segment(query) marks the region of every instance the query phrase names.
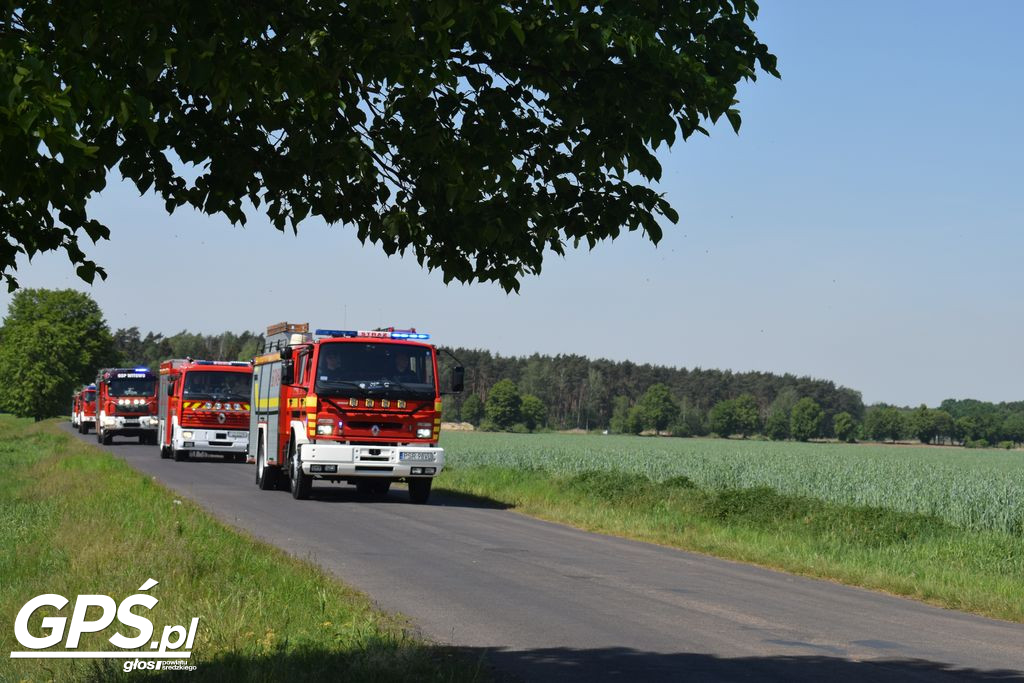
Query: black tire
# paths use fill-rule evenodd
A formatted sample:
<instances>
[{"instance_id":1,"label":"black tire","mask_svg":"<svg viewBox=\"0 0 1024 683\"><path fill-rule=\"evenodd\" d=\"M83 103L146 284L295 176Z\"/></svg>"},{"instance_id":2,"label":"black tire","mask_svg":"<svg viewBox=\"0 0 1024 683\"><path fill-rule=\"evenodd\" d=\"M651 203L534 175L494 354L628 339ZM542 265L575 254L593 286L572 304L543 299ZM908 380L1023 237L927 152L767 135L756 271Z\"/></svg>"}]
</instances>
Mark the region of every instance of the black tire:
<instances>
[{"instance_id":1,"label":"black tire","mask_svg":"<svg viewBox=\"0 0 1024 683\"><path fill-rule=\"evenodd\" d=\"M265 454L262 439L258 442L256 470L256 483L260 490L272 490L276 488L278 471L265 465Z\"/></svg>"},{"instance_id":2,"label":"black tire","mask_svg":"<svg viewBox=\"0 0 1024 683\"><path fill-rule=\"evenodd\" d=\"M309 498L312 488L312 477L302 471L300 458L297 447L290 441L289 448L289 478L290 490L293 498L297 500L304 500Z\"/></svg>"},{"instance_id":3,"label":"black tire","mask_svg":"<svg viewBox=\"0 0 1024 683\"><path fill-rule=\"evenodd\" d=\"M433 480L429 478L408 479L408 485L410 501L415 504L425 504L429 499Z\"/></svg>"},{"instance_id":4,"label":"black tire","mask_svg":"<svg viewBox=\"0 0 1024 683\"><path fill-rule=\"evenodd\" d=\"M103 431L100 437L100 442L104 445L112 445L113 436Z\"/></svg>"},{"instance_id":5,"label":"black tire","mask_svg":"<svg viewBox=\"0 0 1024 683\"><path fill-rule=\"evenodd\" d=\"M178 462L182 462L189 459L189 452L185 450L174 449L172 448L173 459Z\"/></svg>"},{"instance_id":6,"label":"black tire","mask_svg":"<svg viewBox=\"0 0 1024 683\"><path fill-rule=\"evenodd\" d=\"M171 457L170 448L165 446L160 448L160 455L161 459L168 459Z\"/></svg>"}]
</instances>

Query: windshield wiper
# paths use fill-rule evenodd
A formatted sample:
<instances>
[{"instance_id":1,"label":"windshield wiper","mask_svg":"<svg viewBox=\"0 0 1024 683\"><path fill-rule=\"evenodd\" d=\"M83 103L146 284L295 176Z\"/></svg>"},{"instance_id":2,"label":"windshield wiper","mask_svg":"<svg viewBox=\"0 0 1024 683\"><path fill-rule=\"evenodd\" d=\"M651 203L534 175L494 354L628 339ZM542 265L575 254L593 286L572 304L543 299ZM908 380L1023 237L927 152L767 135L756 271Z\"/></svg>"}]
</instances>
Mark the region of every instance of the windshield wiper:
<instances>
[{"instance_id":1,"label":"windshield wiper","mask_svg":"<svg viewBox=\"0 0 1024 683\"><path fill-rule=\"evenodd\" d=\"M321 379L317 381L317 385L342 385L354 388L366 395L369 389L374 388L363 386L366 382L361 383L345 380L327 380Z\"/></svg>"},{"instance_id":2,"label":"windshield wiper","mask_svg":"<svg viewBox=\"0 0 1024 683\"><path fill-rule=\"evenodd\" d=\"M409 386L399 380L387 379L382 379L381 381L385 389L395 389L406 393L413 396L422 396L431 392L432 388L421 388Z\"/></svg>"}]
</instances>

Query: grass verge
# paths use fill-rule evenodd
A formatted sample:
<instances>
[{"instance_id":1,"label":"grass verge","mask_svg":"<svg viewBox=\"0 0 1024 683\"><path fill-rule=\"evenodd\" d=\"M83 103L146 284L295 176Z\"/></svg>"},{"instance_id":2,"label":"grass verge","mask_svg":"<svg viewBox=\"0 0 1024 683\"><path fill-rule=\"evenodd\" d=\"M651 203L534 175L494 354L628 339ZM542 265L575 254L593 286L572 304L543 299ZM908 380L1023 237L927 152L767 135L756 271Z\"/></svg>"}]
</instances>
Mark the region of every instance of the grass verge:
<instances>
[{"instance_id":1,"label":"grass verge","mask_svg":"<svg viewBox=\"0 0 1024 683\"><path fill-rule=\"evenodd\" d=\"M522 513L590 530L674 547L906 596L946 607L1024 623L1024 538L1011 533L964 531L936 517L869 507L842 506L799 496L782 495L769 488L711 491L701 490L684 476L657 483L642 475L623 472L589 471L573 475L556 475L540 470L522 470L485 466L447 469L435 486L452 492L484 497L512 506Z\"/></svg>"},{"instance_id":2,"label":"grass verge","mask_svg":"<svg viewBox=\"0 0 1024 683\"><path fill-rule=\"evenodd\" d=\"M13 637L13 622L22 605L37 594L56 593L72 600L80 594L109 594L118 604L151 577L161 582L149 592L160 601L152 611L133 610L153 619L155 640L166 625L189 624L192 617L200 618L192 656L195 672L161 672L161 679L197 681L357 680L362 681L471 681L486 678L480 663L420 641L401 619L374 610L369 600L311 565L233 531L112 456L59 431L54 421L36 424L0 414L0 579L0 612L4 625L0 637L0 680L118 680L140 675L123 672L121 660L13 660L8 653L24 649ZM114 649L107 640L119 628L127 637L138 633L116 621L108 630L83 634L78 651ZM39 611L29 626L34 635L41 636L40 617L59 613ZM96 607L87 618L99 617Z\"/></svg>"}]
</instances>

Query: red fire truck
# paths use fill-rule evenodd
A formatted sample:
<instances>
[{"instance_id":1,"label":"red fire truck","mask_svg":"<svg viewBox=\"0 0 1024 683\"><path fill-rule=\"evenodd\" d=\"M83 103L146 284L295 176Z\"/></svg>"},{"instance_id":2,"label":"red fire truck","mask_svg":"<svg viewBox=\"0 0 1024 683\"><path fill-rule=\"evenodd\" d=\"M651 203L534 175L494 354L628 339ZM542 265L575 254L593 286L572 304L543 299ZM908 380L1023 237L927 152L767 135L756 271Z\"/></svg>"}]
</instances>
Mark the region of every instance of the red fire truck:
<instances>
[{"instance_id":1,"label":"red fire truck","mask_svg":"<svg viewBox=\"0 0 1024 683\"><path fill-rule=\"evenodd\" d=\"M210 361L187 358L167 360L161 363L159 370L158 411L158 444L162 458L173 458L177 461L186 460L192 452L216 453L239 462L244 462L248 448L252 367L249 362Z\"/></svg>"},{"instance_id":2,"label":"red fire truck","mask_svg":"<svg viewBox=\"0 0 1024 683\"><path fill-rule=\"evenodd\" d=\"M137 436L140 443L157 444L157 418L156 375L144 367L131 368L110 368L99 370L96 382L97 417L96 422L97 441L104 444L111 444L114 436Z\"/></svg>"},{"instance_id":3,"label":"red fire truck","mask_svg":"<svg viewBox=\"0 0 1024 683\"><path fill-rule=\"evenodd\" d=\"M78 420L80 408L80 402L81 390L76 390L72 395L71 420L72 426L78 427Z\"/></svg>"},{"instance_id":4,"label":"red fire truck","mask_svg":"<svg viewBox=\"0 0 1024 683\"><path fill-rule=\"evenodd\" d=\"M353 483L361 494L383 496L395 480L407 482L411 502L423 504L429 499L432 481L444 466L444 450L438 447L441 411L437 353L427 334L391 328L368 331L318 330L310 335L308 325L282 323L268 327L263 356L255 358L249 449L257 464L256 483L264 491L286 482L294 498L308 498L314 480ZM462 391L464 370L459 364L451 369L451 392Z\"/></svg>"},{"instance_id":5,"label":"red fire truck","mask_svg":"<svg viewBox=\"0 0 1024 683\"><path fill-rule=\"evenodd\" d=\"M74 412L72 421L80 433L86 434L96 421L96 385L90 384L74 394Z\"/></svg>"}]
</instances>

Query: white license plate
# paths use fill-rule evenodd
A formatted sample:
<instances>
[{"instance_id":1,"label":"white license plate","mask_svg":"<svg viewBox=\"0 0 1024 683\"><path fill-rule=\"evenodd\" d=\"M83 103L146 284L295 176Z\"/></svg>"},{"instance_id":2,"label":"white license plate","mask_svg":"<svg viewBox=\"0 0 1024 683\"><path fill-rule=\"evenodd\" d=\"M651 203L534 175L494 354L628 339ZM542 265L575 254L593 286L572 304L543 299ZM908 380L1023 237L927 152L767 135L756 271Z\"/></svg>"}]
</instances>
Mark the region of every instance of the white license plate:
<instances>
[{"instance_id":1,"label":"white license plate","mask_svg":"<svg viewBox=\"0 0 1024 683\"><path fill-rule=\"evenodd\" d=\"M234 432L228 432L228 438L237 439L244 438L248 436L248 432L242 431L238 431Z\"/></svg>"},{"instance_id":2,"label":"white license plate","mask_svg":"<svg viewBox=\"0 0 1024 683\"><path fill-rule=\"evenodd\" d=\"M399 452L399 461L420 462L434 462L434 457L432 454L420 452Z\"/></svg>"}]
</instances>

